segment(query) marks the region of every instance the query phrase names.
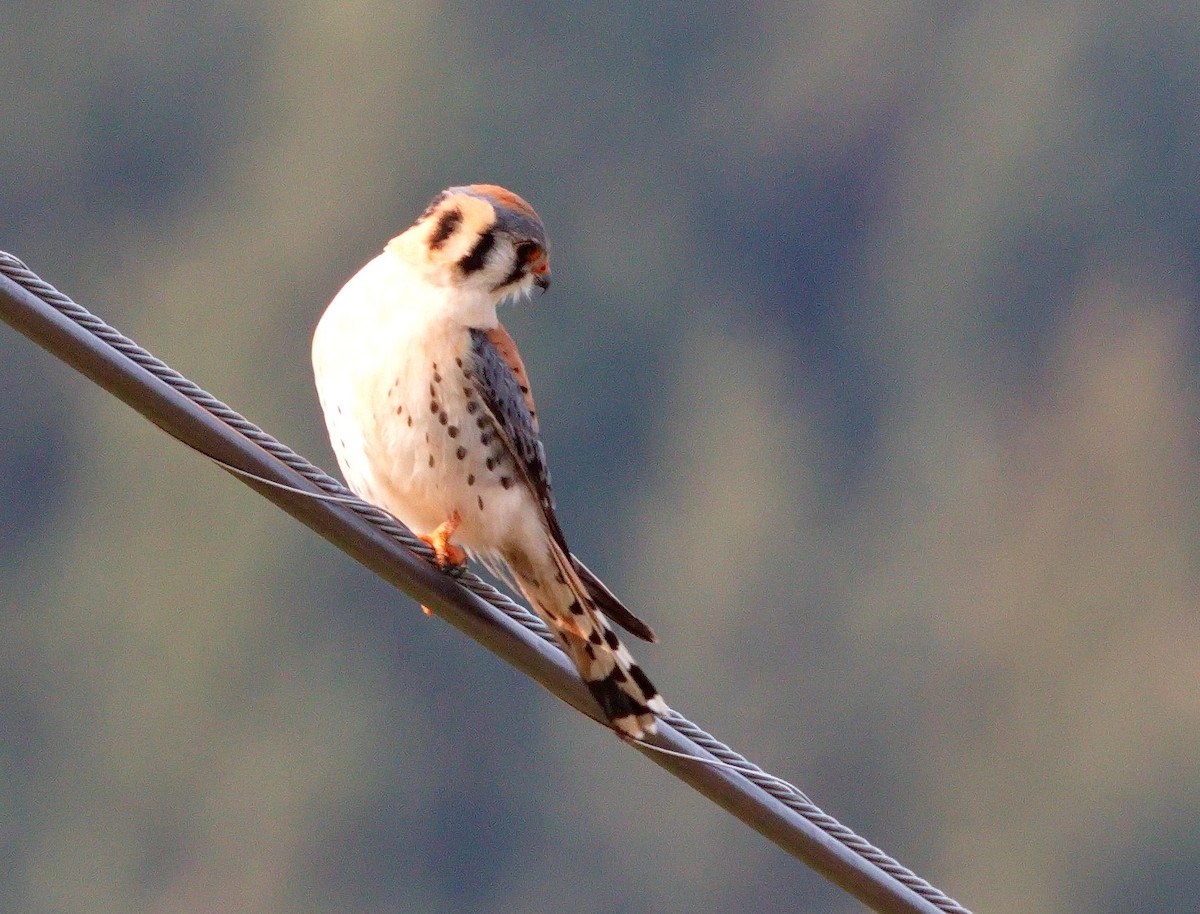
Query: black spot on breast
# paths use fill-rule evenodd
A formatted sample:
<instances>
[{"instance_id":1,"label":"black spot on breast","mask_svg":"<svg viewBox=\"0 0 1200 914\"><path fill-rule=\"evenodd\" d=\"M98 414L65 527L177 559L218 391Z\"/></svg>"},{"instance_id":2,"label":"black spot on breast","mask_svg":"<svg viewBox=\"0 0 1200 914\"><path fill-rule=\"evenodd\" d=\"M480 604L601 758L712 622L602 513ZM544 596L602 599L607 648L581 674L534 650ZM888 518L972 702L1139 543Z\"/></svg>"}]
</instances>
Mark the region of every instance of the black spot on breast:
<instances>
[{"instance_id":1,"label":"black spot on breast","mask_svg":"<svg viewBox=\"0 0 1200 914\"><path fill-rule=\"evenodd\" d=\"M484 511L484 502L481 496L478 496L477 499L478 507L480 511Z\"/></svg>"},{"instance_id":2,"label":"black spot on breast","mask_svg":"<svg viewBox=\"0 0 1200 914\"><path fill-rule=\"evenodd\" d=\"M439 410L440 406L436 399L431 401L430 406L431 412L436 414Z\"/></svg>"},{"instance_id":3,"label":"black spot on breast","mask_svg":"<svg viewBox=\"0 0 1200 914\"><path fill-rule=\"evenodd\" d=\"M610 649L615 650L621 645L618 638L613 631L606 629L603 635L605 641Z\"/></svg>"},{"instance_id":4,"label":"black spot on breast","mask_svg":"<svg viewBox=\"0 0 1200 914\"><path fill-rule=\"evenodd\" d=\"M584 644L585 651L590 660L596 660L596 655L594 647L590 644Z\"/></svg>"},{"instance_id":5,"label":"black spot on breast","mask_svg":"<svg viewBox=\"0 0 1200 914\"><path fill-rule=\"evenodd\" d=\"M584 615L584 610L578 599L572 601L569 607L570 611L573 615Z\"/></svg>"},{"instance_id":6,"label":"black spot on breast","mask_svg":"<svg viewBox=\"0 0 1200 914\"><path fill-rule=\"evenodd\" d=\"M491 441L491 436L485 432L480 437L480 444L486 447Z\"/></svg>"},{"instance_id":7,"label":"black spot on breast","mask_svg":"<svg viewBox=\"0 0 1200 914\"><path fill-rule=\"evenodd\" d=\"M475 478L474 474L468 474L467 480L468 486L473 486L475 482Z\"/></svg>"},{"instance_id":8,"label":"black spot on breast","mask_svg":"<svg viewBox=\"0 0 1200 914\"><path fill-rule=\"evenodd\" d=\"M458 427L454 425L450 425L447 430L447 434L452 438L456 438L459 433Z\"/></svg>"},{"instance_id":9,"label":"black spot on breast","mask_svg":"<svg viewBox=\"0 0 1200 914\"><path fill-rule=\"evenodd\" d=\"M598 645L602 643L602 638L598 630L593 630L589 636L588 635L588 640L592 643Z\"/></svg>"},{"instance_id":10,"label":"black spot on breast","mask_svg":"<svg viewBox=\"0 0 1200 914\"><path fill-rule=\"evenodd\" d=\"M495 466L494 460L490 457L488 457L485 463L487 470L492 471Z\"/></svg>"},{"instance_id":11,"label":"black spot on breast","mask_svg":"<svg viewBox=\"0 0 1200 914\"><path fill-rule=\"evenodd\" d=\"M434 454L430 454L428 460L428 464L431 469L435 466L435 459L433 455Z\"/></svg>"},{"instance_id":12,"label":"black spot on breast","mask_svg":"<svg viewBox=\"0 0 1200 914\"><path fill-rule=\"evenodd\" d=\"M441 248L462 222L463 216L461 210L454 208L441 213L434 230L431 234L428 244L431 250L437 250Z\"/></svg>"},{"instance_id":13,"label":"black spot on breast","mask_svg":"<svg viewBox=\"0 0 1200 914\"><path fill-rule=\"evenodd\" d=\"M413 425L413 419L411 415L409 415L407 419L407 424L410 429Z\"/></svg>"},{"instance_id":14,"label":"black spot on breast","mask_svg":"<svg viewBox=\"0 0 1200 914\"><path fill-rule=\"evenodd\" d=\"M429 387L431 397L436 398L437 394L437 389L435 384L431 383Z\"/></svg>"},{"instance_id":15,"label":"black spot on breast","mask_svg":"<svg viewBox=\"0 0 1200 914\"><path fill-rule=\"evenodd\" d=\"M433 366L434 370L433 375L433 379L435 384L440 384L442 380L441 374L437 371L437 366L435 362Z\"/></svg>"},{"instance_id":16,"label":"black spot on breast","mask_svg":"<svg viewBox=\"0 0 1200 914\"><path fill-rule=\"evenodd\" d=\"M438 418L441 425L446 425L448 422L448 415L444 409L439 414Z\"/></svg>"},{"instance_id":17,"label":"black spot on breast","mask_svg":"<svg viewBox=\"0 0 1200 914\"><path fill-rule=\"evenodd\" d=\"M463 460L467 453L466 448L461 446L457 448L456 455L458 460Z\"/></svg>"},{"instance_id":18,"label":"black spot on breast","mask_svg":"<svg viewBox=\"0 0 1200 914\"><path fill-rule=\"evenodd\" d=\"M488 419L484 416L479 416L476 421L477 428L484 429L488 424Z\"/></svg>"},{"instance_id":19,"label":"black spot on breast","mask_svg":"<svg viewBox=\"0 0 1200 914\"><path fill-rule=\"evenodd\" d=\"M457 367L462 368L463 366L463 361L461 357L456 357L455 361L457 366Z\"/></svg>"},{"instance_id":20,"label":"black spot on breast","mask_svg":"<svg viewBox=\"0 0 1200 914\"><path fill-rule=\"evenodd\" d=\"M395 410L397 415L401 415L403 412L403 407L402 405L398 405Z\"/></svg>"},{"instance_id":21,"label":"black spot on breast","mask_svg":"<svg viewBox=\"0 0 1200 914\"><path fill-rule=\"evenodd\" d=\"M500 481L501 486L506 490L511 487L512 481L510 477L506 476L501 476Z\"/></svg>"},{"instance_id":22,"label":"black spot on breast","mask_svg":"<svg viewBox=\"0 0 1200 914\"><path fill-rule=\"evenodd\" d=\"M483 268L488 254L495 245L495 237L493 232L489 230L482 233L470 252L459 260L458 264L464 275L469 275Z\"/></svg>"},{"instance_id":23,"label":"black spot on breast","mask_svg":"<svg viewBox=\"0 0 1200 914\"><path fill-rule=\"evenodd\" d=\"M466 409L469 414L473 414L478 410L478 405L476 401L469 399L466 404Z\"/></svg>"}]
</instances>

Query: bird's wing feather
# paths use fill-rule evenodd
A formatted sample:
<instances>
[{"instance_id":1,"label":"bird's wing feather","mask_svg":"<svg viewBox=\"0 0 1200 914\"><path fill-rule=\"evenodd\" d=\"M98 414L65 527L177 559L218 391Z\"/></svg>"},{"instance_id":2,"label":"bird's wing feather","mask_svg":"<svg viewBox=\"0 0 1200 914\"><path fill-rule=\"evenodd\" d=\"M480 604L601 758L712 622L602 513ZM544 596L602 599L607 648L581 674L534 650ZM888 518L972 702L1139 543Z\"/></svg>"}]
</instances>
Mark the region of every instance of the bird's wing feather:
<instances>
[{"instance_id":1,"label":"bird's wing feather","mask_svg":"<svg viewBox=\"0 0 1200 914\"><path fill-rule=\"evenodd\" d=\"M584 563L572 554L571 561L578 575L598 609L615 622L635 636L653 644L658 639L649 625L631 612Z\"/></svg>"},{"instance_id":2,"label":"bird's wing feather","mask_svg":"<svg viewBox=\"0 0 1200 914\"><path fill-rule=\"evenodd\" d=\"M549 532L564 554L569 556L580 579L596 606L610 618L634 635L651 643L657 640L651 628L633 613L581 562L570 553L556 516L548 469L542 444L538 435L532 397L523 364L510 335L500 326L490 331L472 330L472 349L475 368L472 374L473 382L493 420L499 437L512 457L523 480L537 498Z\"/></svg>"},{"instance_id":3,"label":"bird's wing feather","mask_svg":"<svg viewBox=\"0 0 1200 914\"><path fill-rule=\"evenodd\" d=\"M515 551L502 556L517 584L536 611L559 638L608 720L622 732L635 737L654 731L656 715L666 715L670 711L656 689L605 621L604 611L613 612L613 618L643 637L653 635L588 570L572 558L556 518L546 459L526 397L528 384L522 384L510 363L485 330L472 329L470 377L518 475L536 500L550 541L542 559ZM535 575L529 565L549 559L549 572Z\"/></svg>"},{"instance_id":4,"label":"bird's wing feather","mask_svg":"<svg viewBox=\"0 0 1200 914\"><path fill-rule=\"evenodd\" d=\"M516 380L530 415L530 420L535 434L539 431L536 410L524 364L514 340L502 325L498 325L486 332L486 336L510 370Z\"/></svg>"},{"instance_id":5,"label":"bird's wing feather","mask_svg":"<svg viewBox=\"0 0 1200 914\"><path fill-rule=\"evenodd\" d=\"M550 534L563 551L569 554L561 528L556 518L548 466L527 397L528 383L522 384L508 361L492 339L489 330L471 329L473 369L471 373L472 381L492 419L498 436L513 460L518 473L537 501ZM503 335L511 343L506 331Z\"/></svg>"}]
</instances>

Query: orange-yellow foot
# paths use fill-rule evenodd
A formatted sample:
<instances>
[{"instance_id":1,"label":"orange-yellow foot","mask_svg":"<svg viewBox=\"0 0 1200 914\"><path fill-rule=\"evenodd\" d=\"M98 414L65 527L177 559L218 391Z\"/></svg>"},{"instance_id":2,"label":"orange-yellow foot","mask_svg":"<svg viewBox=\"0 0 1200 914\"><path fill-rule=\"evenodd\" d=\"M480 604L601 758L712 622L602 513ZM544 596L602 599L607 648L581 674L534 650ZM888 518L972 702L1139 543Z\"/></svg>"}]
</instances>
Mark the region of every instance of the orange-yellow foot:
<instances>
[{"instance_id":1,"label":"orange-yellow foot","mask_svg":"<svg viewBox=\"0 0 1200 914\"><path fill-rule=\"evenodd\" d=\"M461 515L455 510L450 517L429 534L423 534L418 537L433 549L437 565L443 569L461 566L467 563L467 554L463 549L451 543L451 539L461 523Z\"/></svg>"},{"instance_id":2,"label":"orange-yellow foot","mask_svg":"<svg viewBox=\"0 0 1200 914\"><path fill-rule=\"evenodd\" d=\"M463 567L467 561L467 554L464 550L450 542L451 539L461 522L461 515L455 510L448 519L437 527L430 535L423 534L418 537L433 549L436 563L443 570L454 567ZM427 606L421 606L422 611L427 615L432 615L432 611Z\"/></svg>"}]
</instances>

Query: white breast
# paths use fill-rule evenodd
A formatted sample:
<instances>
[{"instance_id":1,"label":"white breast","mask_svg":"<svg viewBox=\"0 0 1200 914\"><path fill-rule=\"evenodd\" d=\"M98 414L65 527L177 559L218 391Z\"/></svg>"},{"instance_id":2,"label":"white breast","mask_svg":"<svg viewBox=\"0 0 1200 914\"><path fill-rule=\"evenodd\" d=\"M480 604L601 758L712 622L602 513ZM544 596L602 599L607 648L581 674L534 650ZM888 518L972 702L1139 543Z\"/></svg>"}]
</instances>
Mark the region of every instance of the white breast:
<instances>
[{"instance_id":1,"label":"white breast","mask_svg":"<svg viewBox=\"0 0 1200 914\"><path fill-rule=\"evenodd\" d=\"M363 498L388 510L416 533L429 533L457 510L462 520L455 542L476 554L489 555L507 538L536 536L540 525L534 501L524 489L510 458L495 460L502 449L494 435L476 425L483 408L462 368L470 342L467 326L455 319L462 310L457 301L448 308L445 290L430 286L387 252L364 267L335 297L315 330L312 355L316 385L334 451L349 487Z\"/></svg>"}]
</instances>

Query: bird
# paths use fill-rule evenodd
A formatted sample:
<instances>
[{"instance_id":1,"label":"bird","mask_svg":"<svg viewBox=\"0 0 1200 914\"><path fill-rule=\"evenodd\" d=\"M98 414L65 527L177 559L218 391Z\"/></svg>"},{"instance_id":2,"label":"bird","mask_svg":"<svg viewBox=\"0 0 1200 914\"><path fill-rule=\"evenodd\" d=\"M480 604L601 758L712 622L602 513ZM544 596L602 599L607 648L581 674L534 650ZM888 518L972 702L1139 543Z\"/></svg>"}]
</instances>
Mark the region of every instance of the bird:
<instances>
[{"instance_id":1,"label":"bird","mask_svg":"<svg viewBox=\"0 0 1200 914\"><path fill-rule=\"evenodd\" d=\"M498 185L474 184L447 188L435 197L417 220L347 281L322 314L313 335L312 358L315 384L334 454L351 491L390 513L430 546L438 568L453 569L473 558L520 591L557 639L615 732L636 740L655 732L657 720L670 713L664 699L615 633L611 619L642 640L655 641L655 635L570 551L556 514L547 461L525 366L513 339L497 318L498 305L550 287L549 245L542 219L522 197Z\"/></svg>"}]
</instances>

